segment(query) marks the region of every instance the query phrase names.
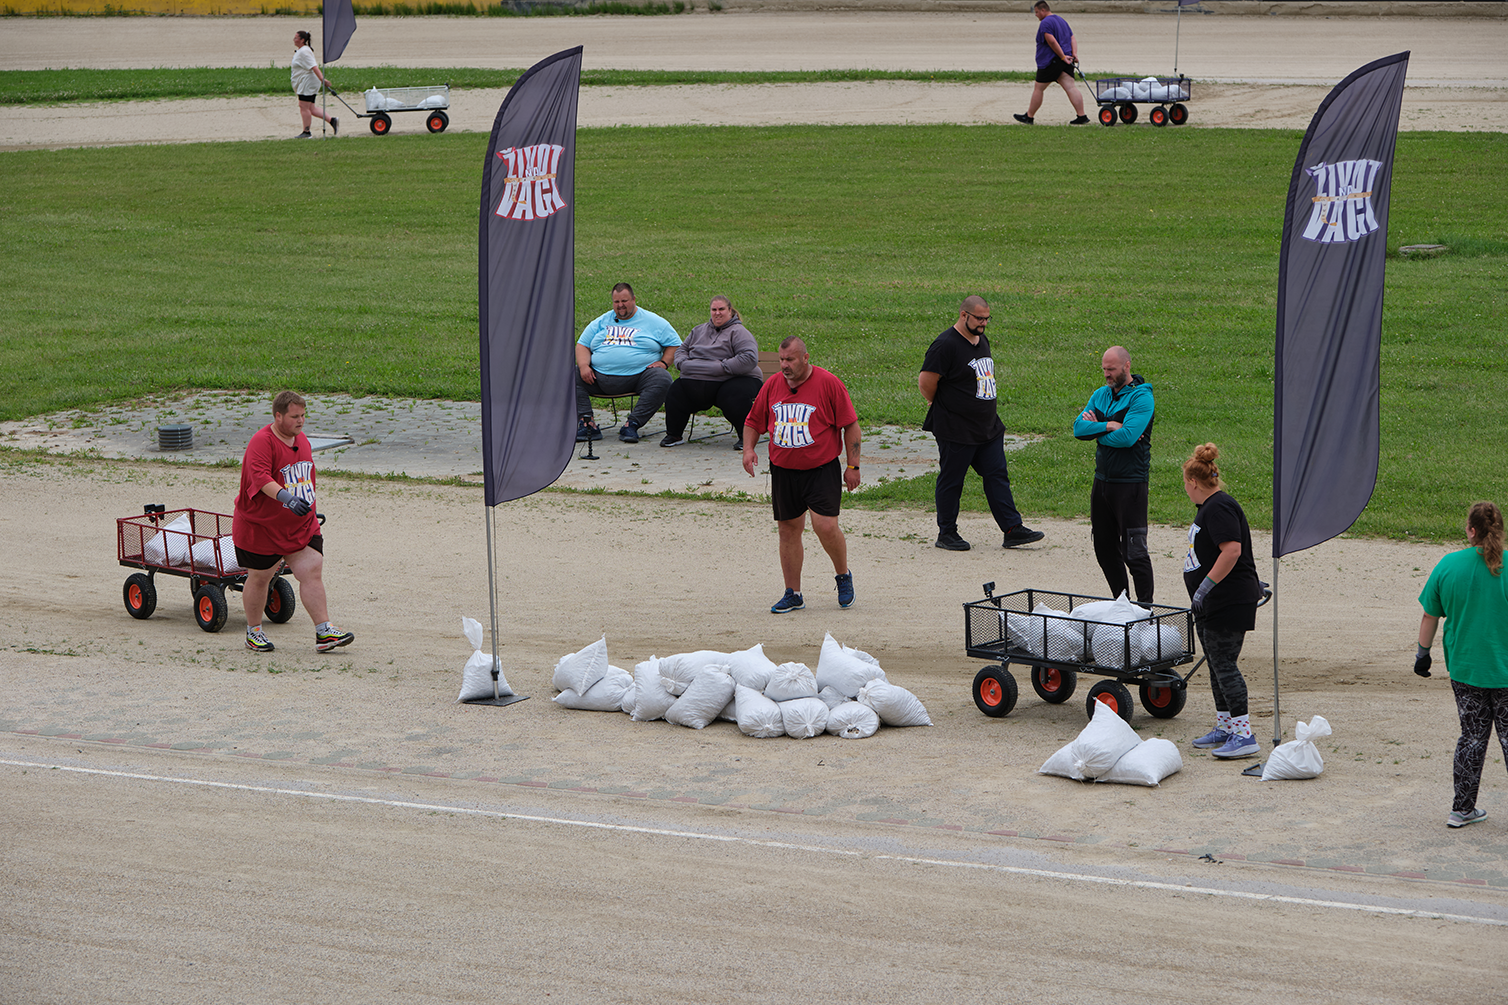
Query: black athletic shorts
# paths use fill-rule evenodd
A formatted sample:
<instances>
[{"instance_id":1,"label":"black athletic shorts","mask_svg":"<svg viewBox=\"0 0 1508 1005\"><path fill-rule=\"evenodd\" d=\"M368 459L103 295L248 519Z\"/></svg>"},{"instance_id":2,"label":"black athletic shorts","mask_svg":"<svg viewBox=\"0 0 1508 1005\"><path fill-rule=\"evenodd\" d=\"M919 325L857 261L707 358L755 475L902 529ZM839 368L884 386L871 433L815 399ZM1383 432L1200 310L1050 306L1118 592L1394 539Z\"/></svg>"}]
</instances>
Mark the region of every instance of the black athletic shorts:
<instances>
[{"instance_id":1,"label":"black athletic shorts","mask_svg":"<svg viewBox=\"0 0 1508 1005\"><path fill-rule=\"evenodd\" d=\"M783 521L800 517L808 510L818 515L835 516L839 514L843 480L843 465L838 457L830 462L814 469L790 469L771 464L771 491L774 520Z\"/></svg>"},{"instance_id":2,"label":"black athletic shorts","mask_svg":"<svg viewBox=\"0 0 1508 1005\"><path fill-rule=\"evenodd\" d=\"M244 569L251 570L266 570L274 567L284 556L274 555L266 555L250 552L236 546L235 551L238 564ZM309 542L307 546L323 554L323 535L317 534Z\"/></svg>"},{"instance_id":3,"label":"black athletic shorts","mask_svg":"<svg viewBox=\"0 0 1508 1005\"><path fill-rule=\"evenodd\" d=\"M1055 56L1047 66L1039 68L1036 72L1035 81L1041 83L1053 83L1058 81L1061 75L1065 73L1073 77L1073 69L1072 65Z\"/></svg>"},{"instance_id":4,"label":"black athletic shorts","mask_svg":"<svg viewBox=\"0 0 1508 1005\"><path fill-rule=\"evenodd\" d=\"M299 101L313 104L316 100L317 94L303 95L301 94L297 96Z\"/></svg>"}]
</instances>

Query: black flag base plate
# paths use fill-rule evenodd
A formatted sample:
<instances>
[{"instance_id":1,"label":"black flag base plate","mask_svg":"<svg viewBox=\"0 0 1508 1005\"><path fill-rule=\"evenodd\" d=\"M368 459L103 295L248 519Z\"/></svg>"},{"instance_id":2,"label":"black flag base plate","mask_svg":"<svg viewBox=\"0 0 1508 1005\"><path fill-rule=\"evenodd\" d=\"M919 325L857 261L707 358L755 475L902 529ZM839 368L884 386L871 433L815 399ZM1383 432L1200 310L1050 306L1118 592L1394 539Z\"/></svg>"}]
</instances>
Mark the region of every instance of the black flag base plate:
<instances>
[{"instance_id":1,"label":"black flag base plate","mask_svg":"<svg viewBox=\"0 0 1508 1005\"><path fill-rule=\"evenodd\" d=\"M1263 772L1263 762L1258 762L1243 770L1241 774L1245 776L1251 776L1260 778Z\"/></svg>"},{"instance_id":2,"label":"black flag base plate","mask_svg":"<svg viewBox=\"0 0 1508 1005\"><path fill-rule=\"evenodd\" d=\"M495 706L505 706L528 699L528 696L519 695L518 694L494 698L469 699L460 703Z\"/></svg>"}]
</instances>

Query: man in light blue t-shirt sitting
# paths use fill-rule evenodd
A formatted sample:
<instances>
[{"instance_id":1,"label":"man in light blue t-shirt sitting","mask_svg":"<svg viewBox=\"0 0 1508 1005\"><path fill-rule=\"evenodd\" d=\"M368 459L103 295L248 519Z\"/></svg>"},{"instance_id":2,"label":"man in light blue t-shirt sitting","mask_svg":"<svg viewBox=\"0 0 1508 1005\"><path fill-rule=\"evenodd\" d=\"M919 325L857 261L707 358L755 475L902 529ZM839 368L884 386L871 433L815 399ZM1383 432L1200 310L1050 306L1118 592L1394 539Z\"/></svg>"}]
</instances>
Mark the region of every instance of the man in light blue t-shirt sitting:
<instances>
[{"instance_id":1,"label":"man in light blue t-shirt sitting","mask_svg":"<svg viewBox=\"0 0 1508 1005\"><path fill-rule=\"evenodd\" d=\"M578 418L577 442L602 438L595 421L590 397L637 393L637 402L619 433L619 439L632 444L641 440L638 431L662 405L672 382L668 369L682 340L669 322L649 311L637 308L631 285L621 282L612 288L613 309L588 323L575 346L578 375L576 386Z\"/></svg>"}]
</instances>

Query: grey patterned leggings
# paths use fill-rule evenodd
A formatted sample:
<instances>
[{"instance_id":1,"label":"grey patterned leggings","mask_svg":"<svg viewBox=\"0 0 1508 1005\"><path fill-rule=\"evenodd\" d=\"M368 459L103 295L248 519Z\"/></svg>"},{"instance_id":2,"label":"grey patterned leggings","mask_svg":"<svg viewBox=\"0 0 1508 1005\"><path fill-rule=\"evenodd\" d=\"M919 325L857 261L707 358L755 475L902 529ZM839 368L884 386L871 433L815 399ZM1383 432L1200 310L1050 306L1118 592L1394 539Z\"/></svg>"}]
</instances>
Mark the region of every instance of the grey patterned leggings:
<instances>
[{"instance_id":1,"label":"grey patterned leggings","mask_svg":"<svg viewBox=\"0 0 1508 1005\"><path fill-rule=\"evenodd\" d=\"M1456 746L1453 765L1454 781L1453 811L1464 813L1474 809L1490 736L1495 724L1499 741L1508 764L1508 688L1481 688L1452 680L1451 685L1455 696L1461 727L1461 735Z\"/></svg>"},{"instance_id":2,"label":"grey patterned leggings","mask_svg":"<svg viewBox=\"0 0 1508 1005\"><path fill-rule=\"evenodd\" d=\"M1207 626L1203 620L1196 618L1196 629L1207 658L1211 688L1216 709L1234 717L1248 715L1248 699L1246 683L1237 666L1246 631L1225 631Z\"/></svg>"}]
</instances>

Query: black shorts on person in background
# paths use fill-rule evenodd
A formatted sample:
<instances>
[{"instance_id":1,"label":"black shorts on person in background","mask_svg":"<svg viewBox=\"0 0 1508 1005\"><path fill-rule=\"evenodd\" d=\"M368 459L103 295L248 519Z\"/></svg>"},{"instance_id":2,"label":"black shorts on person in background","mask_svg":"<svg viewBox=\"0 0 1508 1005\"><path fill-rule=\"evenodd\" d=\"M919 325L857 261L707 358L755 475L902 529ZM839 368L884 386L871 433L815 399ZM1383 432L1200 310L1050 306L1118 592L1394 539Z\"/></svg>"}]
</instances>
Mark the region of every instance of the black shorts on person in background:
<instances>
[{"instance_id":1,"label":"black shorts on person in background","mask_svg":"<svg viewBox=\"0 0 1508 1005\"><path fill-rule=\"evenodd\" d=\"M235 549L237 562L243 569L252 570L266 570L274 567L285 556L273 555L265 555L244 550L238 546ZM318 534L311 538L306 547L312 548L323 555L323 536Z\"/></svg>"},{"instance_id":2,"label":"black shorts on person in background","mask_svg":"<svg viewBox=\"0 0 1508 1005\"><path fill-rule=\"evenodd\" d=\"M312 104L315 103L317 95L316 94L304 95L301 94L297 96L299 101Z\"/></svg>"},{"instance_id":3,"label":"black shorts on person in background","mask_svg":"<svg viewBox=\"0 0 1508 1005\"><path fill-rule=\"evenodd\" d=\"M1061 75L1067 73L1071 78L1074 74L1072 65L1055 56L1048 65L1037 69L1035 81L1041 83L1053 83L1058 81Z\"/></svg>"},{"instance_id":4,"label":"black shorts on person in background","mask_svg":"<svg viewBox=\"0 0 1508 1005\"><path fill-rule=\"evenodd\" d=\"M790 469L771 464L771 493L774 518L777 522L801 517L807 510L819 515L836 517L839 513L843 482L842 477L843 467L839 458L834 458L831 462L813 469Z\"/></svg>"}]
</instances>

